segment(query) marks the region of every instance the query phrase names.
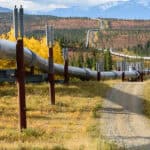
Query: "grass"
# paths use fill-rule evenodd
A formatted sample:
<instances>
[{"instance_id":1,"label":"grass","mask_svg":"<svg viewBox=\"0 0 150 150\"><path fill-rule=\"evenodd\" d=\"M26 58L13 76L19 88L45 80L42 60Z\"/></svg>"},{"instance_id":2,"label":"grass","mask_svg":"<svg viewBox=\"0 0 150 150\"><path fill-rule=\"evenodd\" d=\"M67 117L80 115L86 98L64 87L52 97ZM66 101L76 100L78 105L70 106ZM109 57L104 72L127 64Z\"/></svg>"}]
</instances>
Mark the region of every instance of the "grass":
<instances>
[{"instance_id":1,"label":"grass","mask_svg":"<svg viewBox=\"0 0 150 150\"><path fill-rule=\"evenodd\" d=\"M30 84L26 85L26 94L27 116L27 124L28 128L21 133L19 132L18 127L18 109L17 90L15 85L1 85L0 90L0 149L33 149L39 150L43 149L60 150L101 150L117 149L116 145L108 143L103 139L100 133L100 120L99 122L100 114L100 110L102 106L102 101L107 91L113 83L112 81L102 82L98 83L98 82L91 81L89 82L80 82L72 83L68 86L62 85L56 85L56 105L51 107L48 92L48 84L45 83L41 84Z\"/></svg>"},{"instance_id":2,"label":"grass","mask_svg":"<svg viewBox=\"0 0 150 150\"><path fill-rule=\"evenodd\" d=\"M150 80L148 80L145 82L144 91L144 112L146 116L150 118L150 93L149 95L150 89L150 85L149 87L150 83Z\"/></svg>"}]
</instances>

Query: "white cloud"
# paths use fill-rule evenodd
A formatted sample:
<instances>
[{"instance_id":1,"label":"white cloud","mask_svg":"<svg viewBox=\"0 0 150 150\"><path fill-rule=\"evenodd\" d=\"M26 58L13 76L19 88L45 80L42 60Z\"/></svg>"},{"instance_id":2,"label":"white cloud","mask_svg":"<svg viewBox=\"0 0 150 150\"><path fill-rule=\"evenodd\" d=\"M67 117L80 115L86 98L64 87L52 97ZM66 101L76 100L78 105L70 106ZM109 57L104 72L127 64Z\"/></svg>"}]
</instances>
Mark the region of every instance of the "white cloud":
<instances>
[{"instance_id":1,"label":"white cloud","mask_svg":"<svg viewBox=\"0 0 150 150\"><path fill-rule=\"evenodd\" d=\"M138 3L146 7L149 7L150 5L150 1L148 0L138 0Z\"/></svg>"},{"instance_id":2,"label":"white cloud","mask_svg":"<svg viewBox=\"0 0 150 150\"><path fill-rule=\"evenodd\" d=\"M118 2L110 2L100 5L100 8L104 10L106 10L110 8L118 5L120 3Z\"/></svg>"},{"instance_id":3,"label":"white cloud","mask_svg":"<svg viewBox=\"0 0 150 150\"><path fill-rule=\"evenodd\" d=\"M0 6L9 8L13 8L14 6L15 5L20 6L18 5L23 5L24 8L29 11L30 10L35 11L39 10L42 11L49 10L53 10L57 8L67 8L72 6L87 7L98 6L102 5L104 6L106 4L105 8L106 7L111 7L111 4L114 5L114 3L117 4L117 2L121 2L130 1L128 0L0 0Z\"/></svg>"},{"instance_id":4,"label":"white cloud","mask_svg":"<svg viewBox=\"0 0 150 150\"><path fill-rule=\"evenodd\" d=\"M0 0L0 6L2 7L13 8L17 3L17 6L22 5L28 11L46 11L53 10L59 8L66 8L74 6L79 6L79 7L84 9L90 7L94 6L98 6L102 9L104 10L112 7L117 5L121 2L126 2L131 1L133 0ZM150 5L150 0L136 0L135 3L140 3L141 5L148 6Z\"/></svg>"}]
</instances>

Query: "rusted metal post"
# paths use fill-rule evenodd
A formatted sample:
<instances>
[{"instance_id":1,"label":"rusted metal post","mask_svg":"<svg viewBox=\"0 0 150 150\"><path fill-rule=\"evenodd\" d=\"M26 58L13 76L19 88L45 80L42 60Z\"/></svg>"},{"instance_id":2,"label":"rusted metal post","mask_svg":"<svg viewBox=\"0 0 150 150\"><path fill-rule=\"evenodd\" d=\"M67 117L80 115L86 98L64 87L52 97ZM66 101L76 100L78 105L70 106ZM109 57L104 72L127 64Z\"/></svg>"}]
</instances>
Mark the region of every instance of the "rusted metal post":
<instances>
[{"instance_id":1,"label":"rusted metal post","mask_svg":"<svg viewBox=\"0 0 150 150\"><path fill-rule=\"evenodd\" d=\"M16 64L17 62L16 76L18 91L19 109L19 126L21 131L27 127L26 118L26 108L25 91L25 75L24 58L24 48L23 44L24 28L23 23L24 11L22 7L22 5L19 10L19 16L18 13L18 9L15 5L13 16L14 31L15 35L14 35L17 40L16 49ZM19 33L19 29L17 28L20 28L20 35L21 39L18 39ZM18 20L19 18L19 22ZM19 23L19 27L18 25Z\"/></svg>"},{"instance_id":2,"label":"rusted metal post","mask_svg":"<svg viewBox=\"0 0 150 150\"><path fill-rule=\"evenodd\" d=\"M101 74L99 70L97 73L97 81L100 81L101 79Z\"/></svg>"},{"instance_id":3,"label":"rusted metal post","mask_svg":"<svg viewBox=\"0 0 150 150\"><path fill-rule=\"evenodd\" d=\"M34 75L34 66L31 66L30 69L30 74L33 75Z\"/></svg>"},{"instance_id":4,"label":"rusted metal post","mask_svg":"<svg viewBox=\"0 0 150 150\"><path fill-rule=\"evenodd\" d=\"M145 81L143 79L144 73L142 72L141 71L140 76L141 82Z\"/></svg>"},{"instance_id":5,"label":"rusted metal post","mask_svg":"<svg viewBox=\"0 0 150 150\"><path fill-rule=\"evenodd\" d=\"M65 63L64 66L64 83L67 84L69 83L69 79L68 68L69 63L68 54L68 48L63 48L63 55Z\"/></svg>"},{"instance_id":6,"label":"rusted metal post","mask_svg":"<svg viewBox=\"0 0 150 150\"><path fill-rule=\"evenodd\" d=\"M126 81L125 80L125 72L123 70L122 75L122 82Z\"/></svg>"},{"instance_id":7,"label":"rusted metal post","mask_svg":"<svg viewBox=\"0 0 150 150\"><path fill-rule=\"evenodd\" d=\"M17 81L18 92L19 106L19 118L20 130L25 129L27 127L26 118L26 107L25 92L25 75L24 62L24 58L23 43L23 39L18 39L20 40L17 40L16 50L16 54L17 68L17 75L16 73Z\"/></svg>"},{"instance_id":8,"label":"rusted metal post","mask_svg":"<svg viewBox=\"0 0 150 150\"><path fill-rule=\"evenodd\" d=\"M53 49L54 35L54 31L52 26L50 26L46 25L46 33L47 45L49 49L48 56L48 80L50 85L49 90L50 96L51 94L50 100L52 105L55 105L55 84L54 71L53 56Z\"/></svg>"},{"instance_id":9,"label":"rusted metal post","mask_svg":"<svg viewBox=\"0 0 150 150\"><path fill-rule=\"evenodd\" d=\"M101 79L101 72L104 68L103 65L103 61L100 61L96 63L97 77L97 81L100 81Z\"/></svg>"},{"instance_id":10,"label":"rusted metal post","mask_svg":"<svg viewBox=\"0 0 150 150\"><path fill-rule=\"evenodd\" d=\"M50 84L49 91L49 92L51 95L51 104L54 105L55 105L55 85L54 72L53 57L53 47L50 47L49 50L49 58L48 56L49 67L48 80Z\"/></svg>"},{"instance_id":11,"label":"rusted metal post","mask_svg":"<svg viewBox=\"0 0 150 150\"><path fill-rule=\"evenodd\" d=\"M69 62L67 58L65 61L64 70L64 83L67 84L69 83L69 77L68 70L68 66Z\"/></svg>"}]
</instances>

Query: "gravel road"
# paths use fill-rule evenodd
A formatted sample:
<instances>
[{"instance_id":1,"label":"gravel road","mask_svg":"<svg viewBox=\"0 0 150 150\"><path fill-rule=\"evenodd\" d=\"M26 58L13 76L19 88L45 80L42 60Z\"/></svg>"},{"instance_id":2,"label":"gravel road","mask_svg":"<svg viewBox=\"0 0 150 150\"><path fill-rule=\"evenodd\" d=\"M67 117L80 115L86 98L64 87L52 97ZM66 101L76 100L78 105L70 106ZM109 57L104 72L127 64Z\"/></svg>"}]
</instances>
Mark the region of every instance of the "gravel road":
<instances>
[{"instance_id":1,"label":"gravel road","mask_svg":"<svg viewBox=\"0 0 150 150\"><path fill-rule=\"evenodd\" d=\"M150 150L150 120L148 119L142 114L143 110L142 99L142 95L144 84L144 83L129 83L124 82L126 83L120 83L114 86L108 93L107 97L104 101L103 105L101 123L101 132L103 133L104 137L110 140L111 141L115 142L120 146L122 146L130 150Z\"/></svg>"}]
</instances>

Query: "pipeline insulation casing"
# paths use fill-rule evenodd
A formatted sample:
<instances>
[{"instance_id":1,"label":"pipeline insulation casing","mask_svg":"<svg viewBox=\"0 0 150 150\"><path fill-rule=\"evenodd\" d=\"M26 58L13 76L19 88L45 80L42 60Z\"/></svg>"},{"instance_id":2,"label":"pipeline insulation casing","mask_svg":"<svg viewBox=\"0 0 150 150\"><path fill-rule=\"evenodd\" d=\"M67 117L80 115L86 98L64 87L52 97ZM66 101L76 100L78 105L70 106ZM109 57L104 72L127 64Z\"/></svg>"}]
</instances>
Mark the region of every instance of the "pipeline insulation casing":
<instances>
[{"instance_id":1,"label":"pipeline insulation casing","mask_svg":"<svg viewBox=\"0 0 150 150\"><path fill-rule=\"evenodd\" d=\"M48 72L48 61L46 60L34 53L30 50L28 48L24 48L24 57L25 65L29 67L36 66L40 69L45 72ZM16 59L16 44L15 42L11 42L6 40L0 40L0 58L3 59ZM97 71L93 71L87 68L82 68L69 66L68 69L68 71L69 75L75 77L90 80L91 79L97 80ZM101 79L117 78L121 78L122 76L122 72L120 71L111 71L107 72L101 72ZM54 66L54 70L56 74L60 75L64 75L64 65L56 64L55 62ZM135 78L139 76L139 73L136 71L125 71L125 76L127 77L131 77Z\"/></svg>"}]
</instances>

